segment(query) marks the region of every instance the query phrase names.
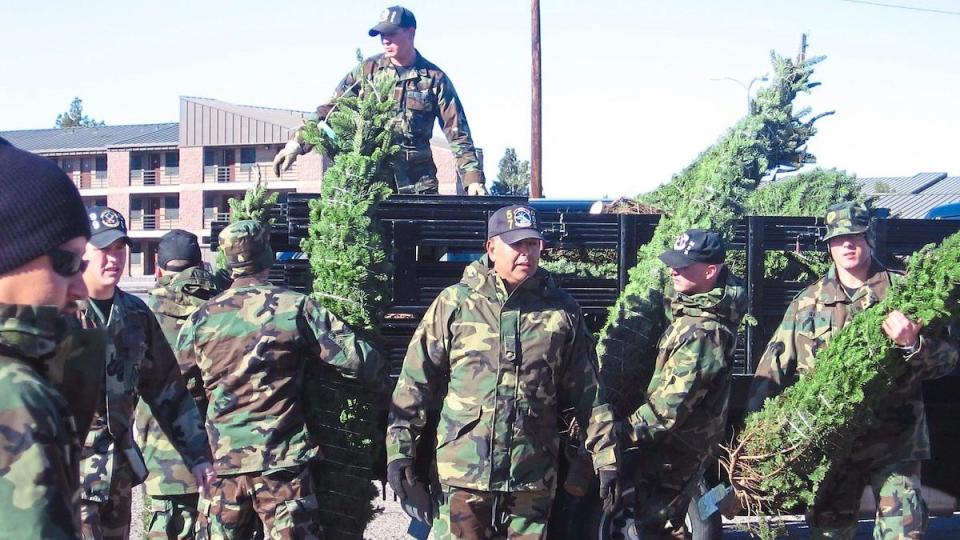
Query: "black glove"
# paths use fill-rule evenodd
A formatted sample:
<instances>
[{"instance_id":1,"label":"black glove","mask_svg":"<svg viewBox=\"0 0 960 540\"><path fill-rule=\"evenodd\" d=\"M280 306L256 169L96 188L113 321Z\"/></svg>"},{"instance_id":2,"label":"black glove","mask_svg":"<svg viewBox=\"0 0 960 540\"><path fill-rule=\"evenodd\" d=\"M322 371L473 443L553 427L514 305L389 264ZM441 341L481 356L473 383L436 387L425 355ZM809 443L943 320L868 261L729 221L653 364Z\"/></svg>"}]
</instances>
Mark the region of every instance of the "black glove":
<instances>
[{"instance_id":1,"label":"black glove","mask_svg":"<svg viewBox=\"0 0 960 540\"><path fill-rule=\"evenodd\" d=\"M603 511L606 514L611 514L620 506L621 492L621 486L618 480L618 474L617 469L607 468L598 470L599 484L599 495L602 501Z\"/></svg>"},{"instance_id":2,"label":"black glove","mask_svg":"<svg viewBox=\"0 0 960 540\"><path fill-rule=\"evenodd\" d=\"M387 480L392 489L401 499L405 499L407 496L406 490L403 484L404 479L407 483L412 486L416 484L416 479L412 458L399 458L390 462L387 466Z\"/></svg>"}]
</instances>

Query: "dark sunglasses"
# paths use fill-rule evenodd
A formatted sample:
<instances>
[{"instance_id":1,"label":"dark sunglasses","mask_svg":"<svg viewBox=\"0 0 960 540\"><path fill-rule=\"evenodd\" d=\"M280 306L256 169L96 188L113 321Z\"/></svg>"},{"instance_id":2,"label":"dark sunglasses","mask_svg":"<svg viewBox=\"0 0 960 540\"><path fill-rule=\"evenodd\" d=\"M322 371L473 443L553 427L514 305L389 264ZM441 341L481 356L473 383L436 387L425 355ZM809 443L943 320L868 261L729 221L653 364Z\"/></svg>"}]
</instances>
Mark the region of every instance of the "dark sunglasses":
<instances>
[{"instance_id":1,"label":"dark sunglasses","mask_svg":"<svg viewBox=\"0 0 960 540\"><path fill-rule=\"evenodd\" d=\"M84 271L87 267L88 261L82 259L82 255L69 251L55 248L46 253L50 257L52 269L58 274L64 277L72 277Z\"/></svg>"}]
</instances>

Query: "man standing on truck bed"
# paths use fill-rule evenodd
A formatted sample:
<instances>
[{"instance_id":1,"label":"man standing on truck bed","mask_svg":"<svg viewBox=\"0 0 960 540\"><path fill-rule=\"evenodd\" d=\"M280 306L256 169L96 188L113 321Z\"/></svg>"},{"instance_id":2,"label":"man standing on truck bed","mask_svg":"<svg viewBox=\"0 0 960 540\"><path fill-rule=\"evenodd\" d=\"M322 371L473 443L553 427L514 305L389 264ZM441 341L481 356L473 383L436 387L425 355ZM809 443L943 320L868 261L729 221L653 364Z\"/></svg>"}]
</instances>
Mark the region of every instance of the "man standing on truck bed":
<instances>
[{"instance_id":1,"label":"man standing on truck bed","mask_svg":"<svg viewBox=\"0 0 960 540\"><path fill-rule=\"evenodd\" d=\"M391 78L396 80L394 98L397 102L396 116L401 128L400 150L393 165L396 191L402 194L436 194L438 190L437 172L430 145L435 119L439 121L456 161L456 169L467 195L486 195L485 179L474 145L462 104L451 81L445 72L422 56L414 47L417 23L412 11L400 6L391 6L382 12L378 23L369 30L370 37L379 35L385 52L367 59L345 76L336 88L331 101L318 107L312 119L324 122L334 107L334 100L341 95L361 92L359 79L378 80ZM290 167L298 156L311 150L312 146L301 140L298 131L275 158L273 163L275 175Z\"/></svg>"},{"instance_id":2,"label":"man standing on truck bed","mask_svg":"<svg viewBox=\"0 0 960 540\"><path fill-rule=\"evenodd\" d=\"M747 295L745 283L725 267L725 246L719 233L692 228L680 235L672 248L658 256L670 269L672 288L668 291L670 323L660 339L654 372L647 387L645 401L624 420L622 438L624 446L624 473L635 488L635 515L642 519L643 538L684 537L684 520L691 497L704 471L715 457L725 431L738 324L746 311ZM672 526L665 530L668 520Z\"/></svg>"},{"instance_id":3,"label":"man standing on truck bed","mask_svg":"<svg viewBox=\"0 0 960 540\"><path fill-rule=\"evenodd\" d=\"M926 507L920 492L920 462L931 457L921 386L922 380L944 376L953 370L958 360L958 349L953 339L923 334L921 325L906 318L899 310L888 313L883 325L884 333L904 351L904 359L912 367L894 385L884 407L874 411L875 422L857 441L847 464L831 470L807 516L812 538L854 538L861 496L866 485L871 485L877 508L874 539L921 538L926 527ZM882 300L898 275L873 257L868 209L850 201L827 209L825 237L833 263L826 275L800 293L788 307L783 319L760 360L750 391L748 411L760 410L766 398L780 393L813 367L815 354L857 314Z\"/></svg>"},{"instance_id":4,"label":"man standing on truck bed","mask_svg":"<svg viewBox=\"0 0 960 540\"><path fill-rule=\"evenodd\" d=\"M446 288L429 307L409 345L392 400L388 433L388 480L403 502L407 486L420 483L412 474L416 449L430 411L441 411L437 432L437 473L444 491L434 534L436 539L544 538L557 480L557 462L560 449L560 413L571 409L586 433L586 448L591 452L608 508L616 496L616 457L612 410L599 388L596 368L595 343L575 299L558 287L549 273L538 267L543 242L535 210L522 204L497 209L488 222L487 254L467 267L459 284Z\"/></svg>"}]
</instances>

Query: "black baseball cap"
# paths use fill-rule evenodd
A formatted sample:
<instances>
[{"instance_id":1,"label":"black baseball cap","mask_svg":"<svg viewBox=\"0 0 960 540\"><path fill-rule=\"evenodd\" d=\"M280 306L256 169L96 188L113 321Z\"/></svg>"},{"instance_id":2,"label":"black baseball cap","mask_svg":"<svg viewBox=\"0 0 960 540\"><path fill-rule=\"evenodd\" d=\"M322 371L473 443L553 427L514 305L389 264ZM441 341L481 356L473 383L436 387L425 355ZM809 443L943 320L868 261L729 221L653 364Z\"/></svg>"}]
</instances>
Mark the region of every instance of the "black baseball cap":
<instances>
[{"instance_id":1,"label":"black baseball cap","mask_svg":"<svg viewBox=\"0 0 960 540\"><path fill-rule=\"evenodd\" d=\"M535 238L543 240L536 211L531 207L523 205L511 205L497 210L490 218L488 222L488 240L498 236L505 242L511 244L527 238Z\"/></svg>"},{"instance_id":2,"label":"black baseball cap","mask_svg":"<svg viewBox=\"0 0 960 540\"><path fill-rule=\"evenodd\" d=\"M385 9L380 15L379 22L368 31L369 36L373 37L382 33L389 34L396 32L403 28L416 28L417 24L414 14L409 10L401 6L392 6Z\"/></svg>"},{"instance_id":3,"label":"black baseball cap","mask_svg":"<svg viewBox=\"0 0 960 540\"><path fill-rule=\"evenodd\" d=\"M725 248L723 240L718 233L697 229L689 229L678 237L672 249L667 250L659 255L659 259L671 268L683 268L699 262L711 264L723 263L725 259Z\"/></svg>"},{"instance_id":4,"label":"black baseball cap","mask_svg":"<svg viewBox=\"0 0 960 540\"><path fill-rule=\"evenodd\" d=\"M190 267L200 265L202 258L198 238L195 234L181 229L174 229L164 235L161 239L158 246L158 265L165 270L180 271ZM183 261L184 263L168 268L168 264L172 261Z\"/></svg>"},{"instance_id":5,"label":"black baseball cap","mask_svg":"<svg viewBox=\"0 0 960 540\"><path fill-rule=\"evenodd\" d=\"M90 223L91 236L89 240L90 244L99 249L106 248L115 242L120 239L124 239L129 247L131 241L127 234L127 228L125 220L120 212L108 207L95 206L87 209L87 213Z\"/></svg>"}]
</instances>

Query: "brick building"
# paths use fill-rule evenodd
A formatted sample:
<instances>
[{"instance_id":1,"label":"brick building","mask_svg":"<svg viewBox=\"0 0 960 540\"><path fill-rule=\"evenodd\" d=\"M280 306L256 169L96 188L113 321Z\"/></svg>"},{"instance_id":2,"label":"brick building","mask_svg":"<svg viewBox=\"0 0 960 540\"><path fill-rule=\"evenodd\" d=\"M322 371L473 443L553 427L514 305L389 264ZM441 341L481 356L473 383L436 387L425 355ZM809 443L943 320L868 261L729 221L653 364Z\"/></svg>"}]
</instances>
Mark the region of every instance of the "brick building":
<instances>
[{"instance_id":1,"label":"brick building","mask_svg":"<svg viewBox=\"0 0 960 540\"><path fill-rule=\"evenodd\" d=\"M106 205L119 211L127 218L130 237L134 240L127 263L130 276L154 275L157 242L169 229L179 228L189 230L202 238L209 237L211 221L227 219L229 213L228 198L239 197L254 184L261 173L272 192L319 192L324 166L322 157L315 153L304 155L278 179L273 176L271 161L304 120L306 112L237 105L213 99L180 97L180 122L173 123L14 131L0 132L1 136L20 148L51 158L74 180L87 206ZM453 157L443 138L433 140L434 159L437 163L441 193L455 193L457 189Z\"/></svg>"}]
</instances>

